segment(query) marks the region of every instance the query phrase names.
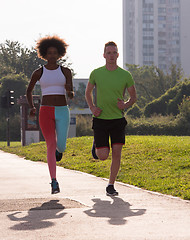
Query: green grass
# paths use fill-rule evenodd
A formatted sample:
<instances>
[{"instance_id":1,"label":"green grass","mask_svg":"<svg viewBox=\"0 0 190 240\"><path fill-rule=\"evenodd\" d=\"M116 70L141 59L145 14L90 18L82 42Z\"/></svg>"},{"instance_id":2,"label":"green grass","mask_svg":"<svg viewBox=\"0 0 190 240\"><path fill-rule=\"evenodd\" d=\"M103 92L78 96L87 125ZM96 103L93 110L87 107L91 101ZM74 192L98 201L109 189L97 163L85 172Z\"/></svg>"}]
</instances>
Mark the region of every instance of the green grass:
<instances>
[{"instance_id":1,"label":"green grass","mask_svg":"<svg viewBox=\"0 0 190 240\"><path fill-rule=\"evenodd\" d=\"M121 167L117 180L118 181L137 186L141 188L162 193L180 197L183 199L190 200L190 137L158 136L126 136L126 144L123 148L122 154ZM68 139L66 152L63 155L63 159L57 165L67 168L81 171L95 175L100 177L109 178L109 172L111 161L111 155L106 161L94 160L91 156L91 148L93 137L80 137ZM0 149L5 151L10 152L34 161L42 161L46 162L46 146L44 142L23 147L17 141L16 143L12 142L10 147L6 147L6 142L0 142Z\"/></svg>"}]
</instances>

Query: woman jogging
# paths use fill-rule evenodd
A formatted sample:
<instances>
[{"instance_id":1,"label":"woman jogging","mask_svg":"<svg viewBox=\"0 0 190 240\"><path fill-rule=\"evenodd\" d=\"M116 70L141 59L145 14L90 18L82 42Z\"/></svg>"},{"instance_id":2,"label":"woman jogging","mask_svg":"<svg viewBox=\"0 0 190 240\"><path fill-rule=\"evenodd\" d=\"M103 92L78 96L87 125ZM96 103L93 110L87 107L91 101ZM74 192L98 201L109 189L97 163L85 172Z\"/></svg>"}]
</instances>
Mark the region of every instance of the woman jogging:
<instances>
[{"instance_id":1,"label":"woman jogging","mask_svg":"<svg viewBox=\"0 0 190 240\"><path fill-rule=\"evenodd\" d=\"M56 161L60 161L62 157L62 153L66 150L66 143L68 131L70 120L70 116L69 109L67 105L66 93L69 98L73 98L74 94L73 89L72 79L72 75L70 69L61 66L57 64L57 61L65 55L66 51L67 45L64 40L56 36L48 36L40 39L37 43L36 48L38 52L38 57L39 57L47 61L45 65L38 69L33 72L30 82L27 89L27 93L26 93L29 106L31 108L30 112L30 116L35 115L36 111L33 101L32 92L37 81L39 81L41 88L42 94L42 98L40 110L39 115L39 121L41 130L46 142L47 148L47 159L51 180L51 193L54 194L60 192L59 185L56 178Z\"/></svg>"}]
</instances>

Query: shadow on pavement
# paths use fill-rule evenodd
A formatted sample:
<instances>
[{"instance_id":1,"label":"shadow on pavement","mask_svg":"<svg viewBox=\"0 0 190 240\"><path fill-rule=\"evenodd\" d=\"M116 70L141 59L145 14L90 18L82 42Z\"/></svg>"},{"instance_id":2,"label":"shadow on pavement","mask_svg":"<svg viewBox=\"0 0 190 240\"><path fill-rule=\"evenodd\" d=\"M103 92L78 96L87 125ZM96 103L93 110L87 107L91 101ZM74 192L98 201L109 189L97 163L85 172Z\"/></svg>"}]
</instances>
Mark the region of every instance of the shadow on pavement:
<instances>
[{"instance_id":1,"label":"shadow on pavement","mask_svg":"<svg viewBox=\"0 0 190 240\"><path fill-rule=\"evenodd\" d=\"M125 220L126 217L139 216L145 214L146 210L147 209L130 209L131 205L127 202L123 201L121 198L117 197L111 197L113 201L102 200L98 198L95 198L91 200L94 202L95 202L92 209L90 209L83 212L87 214L87 215L93 217L108 218L108 222L113 225L123 225L127 223L127 220Z\"/></svg>"},{"instance_id":2,"label":"shadow on pavement","mask_svg":"<svg viewBox=\"0 0 190 240\"><path fill-rule=\"evenodd\" d=\"M65 208L62 204L58 203L60 201L58 200L51 200L48 202L43 203L40 207L32 208L28 211L28 215L27 215L23 217L16 217L17 214L24 214L21 212L16 212L12 214L7 215L10 220L20 222L9 229L16 230L21 230L19 231L26 230L32 230L46 228L50 227L54 225L54 223L50 221L47 220L52 219L54 219L61 218L67 214L68 213L63 213L57 214L60 212ZM44 210L50 210L51 208L51 211L41 211Z\"/></svg>"}]
</instances>

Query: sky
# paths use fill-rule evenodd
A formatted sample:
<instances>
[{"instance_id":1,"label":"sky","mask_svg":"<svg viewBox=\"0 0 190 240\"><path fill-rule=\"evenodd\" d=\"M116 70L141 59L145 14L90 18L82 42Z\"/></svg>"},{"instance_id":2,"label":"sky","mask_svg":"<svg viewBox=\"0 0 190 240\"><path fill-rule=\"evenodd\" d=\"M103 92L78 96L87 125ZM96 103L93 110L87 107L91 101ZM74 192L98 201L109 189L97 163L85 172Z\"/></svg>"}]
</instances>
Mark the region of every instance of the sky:
<instances>
[{"instance_id":1,"label":"sky","mask_svg":"<svg viewBox=\"0 0 190 240\"><path fill-rule=\"evenodd\" d=\"M38 0L29 1L25 0L0 0L1 4L0 21L0 43L4 43L6 40L17 41L23 45L21 46L30 48L36 46L36 40L47 35L53 35L55 34L64 39L69 46L67 52L68 61L72 63L72 67L76 73L75 78L88 78L92 70L105 64L105 60L103 57L104 44L109 41L114 41L117 43L119 51L118 65L122 67L123 65L122 42L122 0Z\"/></svg>"}]
</instances>

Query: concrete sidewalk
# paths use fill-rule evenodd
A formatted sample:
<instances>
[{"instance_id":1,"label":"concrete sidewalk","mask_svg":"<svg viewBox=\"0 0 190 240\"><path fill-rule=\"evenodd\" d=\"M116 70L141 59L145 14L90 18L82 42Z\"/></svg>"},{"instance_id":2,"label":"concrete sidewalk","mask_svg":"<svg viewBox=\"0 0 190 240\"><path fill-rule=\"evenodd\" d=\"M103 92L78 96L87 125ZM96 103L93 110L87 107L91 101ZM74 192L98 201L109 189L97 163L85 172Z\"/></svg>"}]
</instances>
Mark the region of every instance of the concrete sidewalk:
<instances>
[{"instance_id":1,"label":"concrete sidewalk","mask_svg":"<svg viewBox=\"0 0 190 240\"><path fill-rule=\"evenodd\" d=\"M57 166L57 178L60 185L61 193L54 195L50 195L49 175L47 164L38 162L33 162L17 156L0 151L0 240L22 240L60 240L128 240L144 239L148 240L167 239L178 240L182 239L186 240L190 240L190 201L184 201L180 199L150 192L117 182L115 186L119 192L119 196L111 198L105 195L105 188L108 180L95 177L91 175L69 170Z\"/></svg>"}]
</instances>

